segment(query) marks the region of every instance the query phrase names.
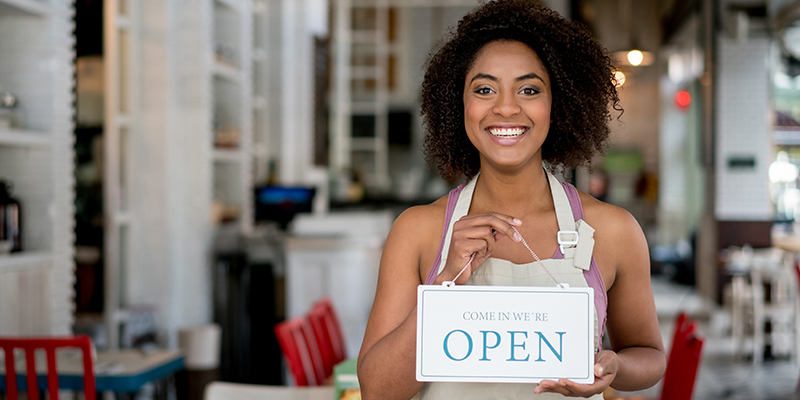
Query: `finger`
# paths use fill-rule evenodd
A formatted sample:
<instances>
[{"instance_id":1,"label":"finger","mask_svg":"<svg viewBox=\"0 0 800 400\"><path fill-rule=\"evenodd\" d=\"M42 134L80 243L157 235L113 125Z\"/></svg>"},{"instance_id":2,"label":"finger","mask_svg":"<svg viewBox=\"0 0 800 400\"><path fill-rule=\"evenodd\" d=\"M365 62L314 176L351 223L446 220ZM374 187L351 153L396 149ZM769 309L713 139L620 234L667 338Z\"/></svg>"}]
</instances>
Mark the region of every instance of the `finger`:
<instances>
[{"instance_id":1,"label":"finger","mask_svg":"<svg viewBox=\"0 0 800 400\"><path fill-rule=\"evenodd\" d=\"M542 393L547 392L558 393L567 396L578 396L587 397L602 392L608 385L605 383L598 380L591 384L582 384L563 378L556 381L542 381L539 385L543 387L540 391L534 390L534 393Z\"/></svg>"},{"instance_id":2,"label":"finger","mask_svg":"<svg viewBox=\"0 0 800 400\"><path fill-rule=\"evenodd\" d=\"M587 384L582 384L563 378L559 380L559 385L564 388L571 393L583 395L591 395L599 392L604 389L604 384L595 378L595 383Z\"/></svg>"},{"instance_id":3,"label":"finger","mask_svg":"<svg viewBox=\"0 0 800 400\"><path fill-rule=\"evenodd\" d=\"M459 269L463 267L466 262L472 258L473 254L475 254L475 260L479 260L485 258L486 250L486 241L482 239L462 239L451 249L451 253L458 257L452 257L452 261L457 264Z\"/></svg>"},{"instance_id":4,"label":"finger","mask_svg":"<svg viewBox=\"0 0 800 400\"><path fill-rule=\"evenodd\" d=\"M458 249L459 253L463 256L477 252L481 255L485 255L487 251L491 252L494 248L495 239L493 237L491 228L484 226L473 226L475 227L462 228L457 231L454 231L451 246Z\"/></svg>"},{"instance_id":5,"label":"finger","mask_svg":"<svg viewBox=\"0 0 800 400\"><path fill-rule=\"evenodd\" d=\"M608 368L603 365L604 364L598 363L594 365L594 372L595 376L599 378L604 376L605 375L610 373Z\"/></svg>"},{"instance_id":6,"label":"finger","mask_svg":"<svg viewBox=\"0 0 800 400\"><path fill-rule=\"evenodd\" d=\"M607 375L611 375L616 373L615 353L611 351L606 350L599 352L596 356L596 361L594 366L594 370L595 376L600 377Z\"/></svg>"},{"instance_id":7,"label":"finger","mask_svg":"<svg viewBox=\"0 0 800 400\"><path fill-rule=\"evenodd\" d=\"M545 393L557 393L563 395L568 395L572 393L559 381L548 380L544 380L539 383L539 385L534 389L534 393L538 394Z\"/></svg>"},{"instance_id":8,"label":"finger","mask_svg":"<svg viewBox=\"0 0 800 400\"><path fill-rule=\"evenodd\" d=\"M521 225L522 221L516 218L507 215L496 213L483 213L481 214L469 215L462 218L459 222L463 222L467 226L488 226L498 233L508 237L515 241L519 242L521 238L515 229L516 227ZM503 236L495 238L499 239Z\"/></svg>"},{"instance_id":9,"label":"finger","mask_svg":"<svg viewBox=\"0 0 800 400\"><path fill-rule=\"evenodd\" d=\"M494 234L495 230L488 226L481 225L479 226L461 227L458 231L453 233L453 241L457 242L461 240L479 240L484 242L484 248L480 249L480 255L484 256L493 252L496 240Z\"/></svg>"},{"instance_id":10,"label":"finger","mask_svg":"<svg viewBox=\"0 0 800 400\"><path fill-rule=\"evenodd\" d=\"M538 384L534 390L534 394L539 394L552 391L553 390L551 389L557 385L557 381L547 380L543 380L538 383Z\"/></svg>"}]
</instances>

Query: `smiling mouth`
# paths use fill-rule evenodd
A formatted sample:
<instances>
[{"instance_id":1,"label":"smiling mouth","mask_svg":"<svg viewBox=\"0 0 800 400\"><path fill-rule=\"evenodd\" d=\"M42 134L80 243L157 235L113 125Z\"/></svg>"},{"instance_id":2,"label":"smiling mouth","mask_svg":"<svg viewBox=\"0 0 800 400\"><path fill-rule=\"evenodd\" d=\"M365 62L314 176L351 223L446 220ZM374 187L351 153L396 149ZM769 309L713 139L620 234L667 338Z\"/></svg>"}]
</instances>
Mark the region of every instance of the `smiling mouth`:
<instances>
[{"instance_id":1,"label":"smiling mouth","mask_svg":"<svg viewBox=\"0 0 800 400\"><path fill-rule=\"evenodd\" d=\"M523 127L516 127L512 128L489 128L488 130L490 134L496 137L503 138L513 138L521 136L527 130Z\"/></svg>"}]
</instances>

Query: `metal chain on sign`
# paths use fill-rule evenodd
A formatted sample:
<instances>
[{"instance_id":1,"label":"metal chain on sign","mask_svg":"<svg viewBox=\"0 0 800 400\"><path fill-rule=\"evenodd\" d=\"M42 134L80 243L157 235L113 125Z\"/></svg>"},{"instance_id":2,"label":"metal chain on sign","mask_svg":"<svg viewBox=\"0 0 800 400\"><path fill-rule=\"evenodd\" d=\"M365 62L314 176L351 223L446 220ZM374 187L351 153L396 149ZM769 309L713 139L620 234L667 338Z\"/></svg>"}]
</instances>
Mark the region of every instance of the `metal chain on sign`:
<instances>
[{"instance_id":1,"label":"metal chain on sign","mask_svg":"<svg viewBox=\"0 0 800 400\"><path fill-rule=\"evenodd\" d=\"M512 228L517 235L519 235L521 242L531 254L545 272L552 278L556 285L561 285L558 281L553 275L545 266L541 260L536 254L529 246L522 235L518 232L516 228L512 226ZM473 252L469 260L466 264L451 282L454 286L456 280L460 277L460 276L471 264L473 262L477 252ZM497 234L496 230L493 235ZM444 282L445 285L449 282Z\"/></svg>"}]
</instances>

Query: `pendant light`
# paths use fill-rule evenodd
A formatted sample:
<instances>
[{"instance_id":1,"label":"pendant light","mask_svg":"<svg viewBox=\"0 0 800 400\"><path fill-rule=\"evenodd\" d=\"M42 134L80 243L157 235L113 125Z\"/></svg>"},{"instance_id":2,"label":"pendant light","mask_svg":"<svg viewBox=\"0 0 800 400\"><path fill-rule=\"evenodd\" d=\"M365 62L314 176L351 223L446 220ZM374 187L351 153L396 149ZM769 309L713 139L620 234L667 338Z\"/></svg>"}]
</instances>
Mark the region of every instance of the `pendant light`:
<instances>
[{"instance_id":1,"label":"pendant light","mask_svg":"<svg viewBox=\"0 0 800 400\"><path fill-rule=\"evenodd\" d=\"M628 50L616 52L615 57L620 65L630 66L634 67L651 65L653 61L653 56L651 52L642 51L638 45L634 30L635 23L633 17L633 0L619 0L618 5L618 9L628 23L627 35L628 39Z\"/></svg>"}]
</instances>

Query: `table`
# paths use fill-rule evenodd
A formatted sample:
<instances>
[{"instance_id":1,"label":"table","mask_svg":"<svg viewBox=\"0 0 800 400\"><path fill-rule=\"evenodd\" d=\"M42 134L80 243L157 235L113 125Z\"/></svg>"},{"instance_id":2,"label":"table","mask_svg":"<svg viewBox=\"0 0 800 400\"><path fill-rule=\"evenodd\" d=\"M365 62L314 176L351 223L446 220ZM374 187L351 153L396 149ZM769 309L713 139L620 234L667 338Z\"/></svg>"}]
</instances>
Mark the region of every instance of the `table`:
<instances>
[{"instance_id":1,"label":"table","mask_svg":"<svg viewBox=\"0 0 800 400\"><path fill-rule=\"evenodd\" d=\"M260 385L244 384L224 382L212 382L206 388L205 399L210 400L260 400L264 399L275 400L330 400L335 398L335 388L331 386L299 387L295 386L282 386Z\"/></svg>"},{"instance_id":2,"label":"table","mask_svg":"<svg viewBox=\"0 0 800 400\"><path fill-rule=\"evenodd\" d=\"M177 350L153 350L145 351L126 349L127 350L98 351L95 363L96 389L98 393L106 391L120 393L137 393L146 383L164 380L183 368L184 356ZM59 372L59 388L66 390L73 390L80 391L83 387L83 367L81 362L82 358L80 351L71 349L57 351L57 368ZM46 363L43 352L36 352L36 362L39 388L43 390L47 388ZM27 386L25 379L26 370L24 357L16 357L16 366L19 390L26 390ZM0 391L4 392L6 388L5 367L4 362L0 362Z\"/></svg>"}]
</instances>

